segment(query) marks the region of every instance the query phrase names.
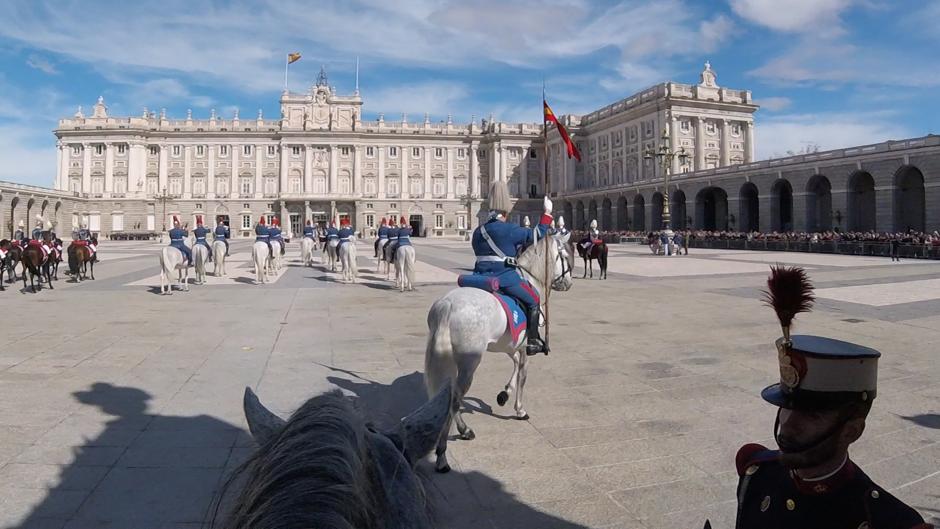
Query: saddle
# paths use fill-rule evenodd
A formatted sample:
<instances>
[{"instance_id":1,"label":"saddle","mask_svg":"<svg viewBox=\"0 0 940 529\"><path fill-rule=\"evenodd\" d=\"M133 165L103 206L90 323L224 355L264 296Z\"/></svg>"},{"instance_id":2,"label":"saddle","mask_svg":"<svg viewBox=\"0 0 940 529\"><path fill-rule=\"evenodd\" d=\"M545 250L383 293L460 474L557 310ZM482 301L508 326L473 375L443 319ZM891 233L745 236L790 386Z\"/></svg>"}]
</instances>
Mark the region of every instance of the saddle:
<instances>
[{"instance_id":1,"label":"saddle","mask_svg":"<svg viewBox=\"0 0 940 529\"><path fill-rule=\"evenodd\" d=\"M507 317L507 329L513 342L519 341L519 337L525 334L527 326L526 315L522 305L515 298L499 292L499 282L496 277L473 274L463 274L458 277L458 286L465 288L477 288L488 292L495 297L503 309Z\"/></svg>"}]
</instances>

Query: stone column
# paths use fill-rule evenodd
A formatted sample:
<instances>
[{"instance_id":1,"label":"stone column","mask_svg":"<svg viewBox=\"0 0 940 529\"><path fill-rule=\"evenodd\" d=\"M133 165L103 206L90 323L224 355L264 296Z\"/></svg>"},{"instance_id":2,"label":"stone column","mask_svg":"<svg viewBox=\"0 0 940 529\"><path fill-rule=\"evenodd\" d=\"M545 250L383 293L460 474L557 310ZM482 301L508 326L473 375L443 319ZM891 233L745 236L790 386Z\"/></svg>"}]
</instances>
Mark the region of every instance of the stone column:
<instances>
[{"instance_id":1,"label":"stone column","mask_svg":"<svg viewBox=\"0 0 940 529\"><path fill-rule=\"evenodd\" d=\"M307 220L312 220L312 213L309 200L304 200L304 218L301 225L305 225Z\"/></svg>"},{"instance_id":2,"label":"stone column","mask_svg":"<svg viewBox=\"0 0 940 529\"><path fill-rule=\"evenodd\" d=\"M699 171L705 169L705 144L704 140L705 136L705 120L701 117L695 117L695 163L694 170Z\"/></svg>"},{"instance_id":3,"label":"stone column","mask_svg":"<svg viewBox=\"0 0 940 529\"><path fill-rule=\"evenodd\" d=\"M329 146L330 157L329 162L329 176L328 193L332 195L337 193L337 176L338 164L337 147L334 143Z\"/></svg>"},{"instance_id":4,"label":"stone column","mask_svg":"<svg viewBox=\"0 0 940 529\"><path fill-rule=\"evenodd\" d=\"M410 197L410 175L408 171L408 153L405 146L399 146L399 150L401 163L401 191L400 196L402 201L408 200ZM404 213L406 209L403 204L399 209Z\"/></svg>"},{"instance_id":5,"label":"stone column","mask_svg":"<svg viewBox=\"0 0 940 529\"><path fill-rule=\"evenodd\" d=\"M284 193L289 191L288 173L289 163L289 152L292 148L288 145L282 145L279 146L280 150L279 163L279 192Z\"/></svg>"},{"instance_id":6,"label":"stone column","mask_svg":"<svg viewBox=\"0 0 940 529\"><path fill-rule=\"evenodd\" d=\"M454 158L457 152L452 148L448 148L444 150L446 158L446 198L450 200L455 199L455 190L454 167Z\"/></svg>"},{"instance_id":7,"label":"stone column","mask_svg":"<svg viewBox=\"0 0 940 529\"><path fill-rule=\"evenodd\" d=\"M750 163L754 161L754 123L750 121L745 123L745 142L744 159L745 163Z\"/></svg>"},{"instance_id":8,"label":"stone column","mask_svg":"<svg viewBox=\"0 0 940 529\"><path fill-rule=\"evenodd\" d=\"M387 147L385 146L376 146L378 156L377 187L377 197L382 199L386 198L385 173L385 155Z\"/></svg>"},{"instance_id":9,"label":"stone column","mask_svg":"<svg viewBox=\"0 0 940 529\"><path fill-rule=\"evenodd\" d=\"M90 182L91 160L91 156L90 145L87 143L83 143L83 159L82 174L81 193L90 193Z\"/></svg>"},{"instance_id":10,"label":"stone column","mask_svg":"<svg viewBox=\"0 0 940 529\"><path fill-rule=\"evenodd\" d=\"M167 182L168 170L168 153L166 145L162 144L159 147L158 186L158 193L162 193L164 189L168 188Z\"/></svg>"},{"instance_id":11,"label":"stone column","mask_svg":"<svg viewBox=\"0 0 940 529\"><path fill-rule=\"evenodd\" d=\"M728 120L722 120L722 125L720 143L720 166L730 166L730 125Z\"/></svg>"},{"instance_id":12,"label":"stone column","mask_svg":"<svg viewBox=\"0 0 940 529\"><path fill-rule=\"evenodd\" d=\"M286 201L280 201L279 216L280 223L283 231L287 234L288 238L293 238L292 230L290 222L290 218L289 213L287 206Z\"/></svg>"},{"instance_id":13,"label":"stone column","mask_svg":"<svg viewBox=\"0 0 940 529\"><path fill-rule=\"evenodd\" d=\"M529 196L528 189L529 185L528 178L528 149L522 149L520 168L519 187L520 194L519 195L520 198L526 198Z\"/></svg>"},{"instance_id":14,"label":"stone column","mask_svg":"<svg viewBox=\"0 0 940 529\"><path fill-rule=\"evenodd\" d=\"M184 199L192 198L191 155L192 147L187 144L184 148L184 163L183 186L182 192Z\"/></svg>"},{"instance_id":15,"label":"stone column","mask_svg":"<svg viewBox=\"0 0 940 529\"><path fill-rule=\"evenodd\" d=\"M71 154L69 145L59 140L58 145L58 156L57 183L56 188L60 190L67 191L69 188L69 176L70 158Z\"/></svg>"},{"instance_id":16,"label":"stone column","mask_svg":"<svg viewBox=\"0 0 940 529\"><path fill-rule=\"evenodd\" d=\"M129 196L141 197L147 192L143 180L146 174L146 149L144 145L139 143L131 143L129 146L128 163L128 192Z\"/></svg>"},{"instance_id":17,"label":"stone column","mask_svg":"<svg viewBox=\"0 0 940 529\"><path fill-rule=\"evenodd\" d=\"M674 115L670 115L669 126L670 148L673 153L676 153L679 149L679 142L678 133L679 135L678 118ZM679 156L674 156L671 163L671 175L679 174L680 170L679 160Z\"/></svg>"},{"instance_id":18,"label":"stone column","mask_svg":"<svg viewBox=\"0 0 940 529\"><path fill-rule=\"evenodd\" d=\"M215 149L218 147L214 145L206 145L207 153L207 167L208 165L207 174L207 198L211 199L215 199ZM234 223L231 219L229 223Z\"/></svg>"},{"instance_id":19,"label":"stone column","mask_svg":"<svg viewBox=\"0 0 940 529\"><path fill-rule=\"evenodd\" d=\"M424 173L423 198L432 198L431 179L431 147L424 146Z\"/></svg>"},{"instance_id":20,"label":"stone column","mask_svg":"<svg viewBox=\"0 0 940 529\"><path fill-rule=\"evenodd\" d=\"M239 181L239 169L238 165L239 161L239 155L238 150L241 145L230 145L231 165L229 196L236 196L240 194Z\"/></svg>"},{"instance_id":21,"label":"stone column","mask_svg":"<svg viewBox=\"0 0 940 529\"><path fill-rule=\"evenodd\" d=\"M254 145L255 155L255 185L254 194L256 198L261 198L264 192L263 169L263 160L262 145Z\"/></svg>"},{"instance_id":22,"label":"stone column","mask_svg":"<svg viewBox=\"0 0 940 529\"><path fill-rule=\"evenodd\" d=\"M304 162L303 185L303 192L308 195L313 193L312 167L313 159L313 149L312 145L303 145L304 153Z\"/></svg>"},{"instance_id":23,"label":"stone column","mask_svg":"<svg viewBox=\"0 0 940 529\"><path fill-rule=\"evenodd\" d=\"M478 153L478 145L474 144L470 146L470 176L468 184L468 193L472 196L481 196L481 193L479 189L480 185L480 181Z\"/></svg>"},{"instance_id":24,"label":"stone column","mask_svg":"<svg viewBox=\"0 0 940 529\"><path fill-rule=\"evenodd\" d=\"M351 146L354 152L354 157L353 174L351 191L353 195L361 195L362 190L361 173L361 160L362 150L359 145L355 145Z\"/></svg>"}]
</instances>

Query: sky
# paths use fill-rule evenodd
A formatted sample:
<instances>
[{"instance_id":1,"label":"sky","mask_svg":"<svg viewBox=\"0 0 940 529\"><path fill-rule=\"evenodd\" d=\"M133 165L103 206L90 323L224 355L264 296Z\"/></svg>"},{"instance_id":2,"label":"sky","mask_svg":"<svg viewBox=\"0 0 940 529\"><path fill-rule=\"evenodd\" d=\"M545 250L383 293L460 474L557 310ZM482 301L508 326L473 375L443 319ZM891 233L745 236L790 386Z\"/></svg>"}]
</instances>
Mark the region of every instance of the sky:
<instances>
[{"instance_id":1,"label":"sky","mask_svg":"<svg viewBox=\"0 0 940 529\"><path fill-rule=\"evenodd\" d=\"M59 118L72 116L81 104L88 113L100 94L114 116L140 115L144 107L182 119L190 108L195 118L207 118L212 108L228 119L238 107L241 117L278 117L286 53L299 51L304 57L290 68L290 90L308 90L322 65L339 93L353 93L358 56L365 119L375 119L380 111L390 120L422 120L426 111L437 122L451 114L457 123L490 116L508 122L540 122L543 78L550 103L557 115L588 113L662 81L697 83L704 61L710 60L720 86L750 90L761 108L756 115L756 149L759 160L817 147L824 150L937 133L940 97L940 0L627 0L619 2L578 0L357 0L304 2L300 0L241 0L82 1L0 0L0 180L52 186L55 170L55 128Z\"/></svg>"}]
</instances>

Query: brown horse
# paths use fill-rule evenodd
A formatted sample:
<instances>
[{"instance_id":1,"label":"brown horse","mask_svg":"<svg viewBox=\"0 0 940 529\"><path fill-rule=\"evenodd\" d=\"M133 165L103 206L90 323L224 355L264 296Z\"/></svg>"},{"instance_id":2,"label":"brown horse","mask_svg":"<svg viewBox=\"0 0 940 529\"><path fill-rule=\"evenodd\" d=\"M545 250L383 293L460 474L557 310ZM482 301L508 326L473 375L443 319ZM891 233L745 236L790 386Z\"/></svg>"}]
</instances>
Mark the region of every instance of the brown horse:
<instances>
[{"instance_id":1,"label":"brown horse","mask_svg":"<svg viewBox=\"0 0 940 529\"><path fill-rule=\"evenodd\" d=\"M94 280L94 259L91 250L88 246L88 241L73 241L69 246L67 250L69 269L69 274L72 275L74 281L79 282L88 277L89 265L90 267L90 279Z\"/></svg>"},{"instance_id":2,"label":"brown horse","mask_svg":"<svg viewBox=\"0 0 940 529\"><path fill-rule=\"evenodd\" d=\"M11 240L8 249L8 254L5 260L4 266L0 268L0 283L3 279L3 272L6 271L8 276L8 281L6 282L12 283L18 280L15 269L17 265L21 260L22 254L22 249L17 243L15 245Z\"/></svg>"},{"instance_id":3,"label":"brown horse","mask_svg":"<svg viewBox=\"0 0 940 529\"><path fill-rule=\"evenodd\" d=\"M608 248L605 242L598 240L591 246L590 250L586 250L583 245L590 240L585 238L576 245L579 256L584 260L585 271L583 277L584 279L590 271L590 277L593 278L593 261L597 260L600 267L599 279L607 279L608 252Z\"/></svg>"},{"instance_id":4,"label":"brown horse","mask_svg":"<svg viewBox=\"0 0 940 529\"><path fill-rule=\"evenodd\" d=\"M5 238L0 241L0 292L5 290L3 278L3 272L7 270L8 262L10 258L11 242Z\"/></svg>"},{"instance_id":5,"label":"brown horse","mask_svg":"<svg viewBox=\"0 0 940 529\"><path fill-rule=\"evenodd\" d=\"M23 278L23 289L25 290L27 286L27 275L29 276L30 284L32 291L36 292L42 288L43 279L45 279L51 289L53 288L50 274L49 273L49 262L39 244L31 243L23 251L21 261L24 267ZM38 277L38 287L34 280Z\"/></svg>"}]
</instances>

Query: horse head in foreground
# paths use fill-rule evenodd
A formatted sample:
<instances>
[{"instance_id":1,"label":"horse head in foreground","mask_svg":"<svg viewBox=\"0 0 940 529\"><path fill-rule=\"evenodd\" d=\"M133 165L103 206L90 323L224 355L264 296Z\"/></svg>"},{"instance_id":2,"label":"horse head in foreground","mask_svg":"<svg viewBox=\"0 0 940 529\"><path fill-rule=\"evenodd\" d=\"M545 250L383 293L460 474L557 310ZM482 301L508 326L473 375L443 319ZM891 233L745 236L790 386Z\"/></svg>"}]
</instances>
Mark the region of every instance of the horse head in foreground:
<instances>
[{"instance_id":1,"label":"horse head in foreground","mask_svg":"<svg viewBox=\"0 0 940 529\"><path fill-rule=\"evenodd\" d=\"M286 421L265 408L251 390L245 388L244 409L249 428L259 447L234 477L244 477L244 484L232 503L233 507L219 527L226 529L342 529L360 528L389 529L430 529L433 525L424 489L414 467L434 446L448 419L452 388L448 382L431 400L403 419L395 432L379 432L366 422L345 395L335 391L309 399Z\"/></svg>"}]
</instances>

